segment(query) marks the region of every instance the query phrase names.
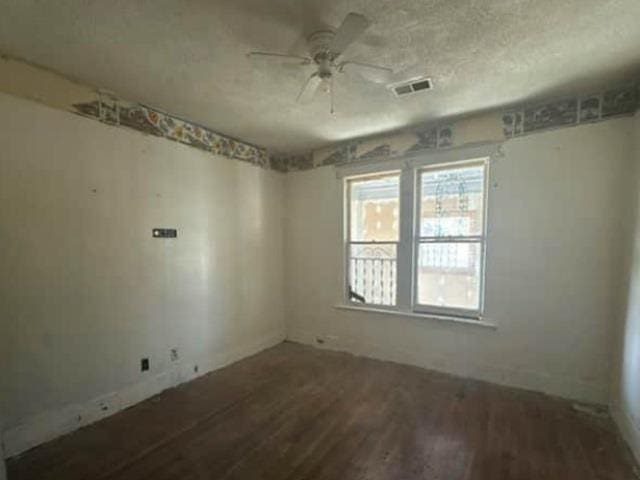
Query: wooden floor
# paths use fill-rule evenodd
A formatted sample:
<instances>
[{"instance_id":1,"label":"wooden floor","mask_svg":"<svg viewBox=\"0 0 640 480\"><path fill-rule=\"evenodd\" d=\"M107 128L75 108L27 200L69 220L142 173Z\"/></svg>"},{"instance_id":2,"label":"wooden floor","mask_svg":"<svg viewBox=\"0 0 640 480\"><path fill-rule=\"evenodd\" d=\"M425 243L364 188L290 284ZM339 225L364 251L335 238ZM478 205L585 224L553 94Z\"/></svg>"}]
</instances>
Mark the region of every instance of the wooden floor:
<instances>
[{"instance_id":1,"label":"wooden floor","mask_svg":"<svg viewBox=\"0 0 640 480\"><path fill-rule=\"evenodd\" d=\"M629 454L619 440L610 421L572 410L571 403L537 394L457 378L417 368L356 357L285 343L234 365L171 390L105 420L26 453L8 462L9 480L73 479L183 479L357 479L361 480L460 479L528 479L543 480L636 479Z\"/></svg>"}]
</instances>

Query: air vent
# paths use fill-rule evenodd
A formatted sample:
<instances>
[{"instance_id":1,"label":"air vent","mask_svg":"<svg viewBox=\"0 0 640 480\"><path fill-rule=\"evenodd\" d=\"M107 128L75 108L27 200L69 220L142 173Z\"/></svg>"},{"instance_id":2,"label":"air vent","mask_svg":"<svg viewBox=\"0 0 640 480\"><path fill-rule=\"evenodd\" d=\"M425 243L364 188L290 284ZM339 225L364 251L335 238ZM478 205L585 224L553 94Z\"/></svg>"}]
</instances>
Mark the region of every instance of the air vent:
<instances>
[{"instance_id":1,"label":"air vent","mask_svg":"<svg viewBox=\"0 0 640 480\"><path fill-rule=\"evenodd\" d=\"M411 87L414 91L427 90L432 88L431 81L430 79L427 79L411 84Z\"/></svg>"},{"instance_id":2,"label":"air vent","mask_svg":"<svg viewBox=\"0 0 640 480\"><path fill-rule=\"evenodd\" d=\"M394 87L394 91L397 96L409 94L414 92L413 91L411 85L406 85L402 86Z\"/></svg>"},{"instance_id":3,"label":"air vent","mask_svg":"<svg viewBox=\"0 0 640 480\"><path fill-rule=\"evenodd\" d=\"M422 91L429 90L433 88L433 84L430 78L423 77L419 77L400 83L394 84L387 87L391 89L395 96L404 96L416 93Z\"/></svg>"}]
</instances>

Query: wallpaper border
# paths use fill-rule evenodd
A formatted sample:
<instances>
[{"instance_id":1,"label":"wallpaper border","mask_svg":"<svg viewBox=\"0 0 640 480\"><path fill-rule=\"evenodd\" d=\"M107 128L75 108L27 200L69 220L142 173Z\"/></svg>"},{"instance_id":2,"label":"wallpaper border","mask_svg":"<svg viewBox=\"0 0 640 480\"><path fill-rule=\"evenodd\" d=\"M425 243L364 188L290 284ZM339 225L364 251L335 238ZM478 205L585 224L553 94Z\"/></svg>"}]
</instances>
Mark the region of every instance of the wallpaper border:
<instances>
[{"instance_id":1,"label":"wallpaper border","mask_svg":"<svg viewBox=\"0 0 640 480\"><path fill-rule=\"evenodd\" d=\"M216 132L208 128L166 113L145 105L124 100L110 93L98 92L97 100L72 104L75 113L95 119L105 124L133 129L143 133L165 138L191 146L207 152L246 162L265 168L272 168L267 150Z\"/></svg>"},{"instance_id":2,"label":"wallpaper border","mask_svg":"<svg viewBox=\"0 0 640 480\"><path fill-rule=\"evenodd\" d=\"M388 134L380 134L369 137L351 140L332 146L296 155L271 156L287 171L305 170L323 166L358 162L364 160L394 158L421 151L440 150L483 141L502 141L521 136L553 129L603 121L620 116L633 115L640 107L640 95L638 85L628 84L623 86L590 95L567 97L555 100L522 105L496 111L490 130L498 132L493 136L465 138L463 125L474 121L479 117L469 116L454 122L432 123L419 127Z\"/></svg>"},{"instance_id":3,"label":"wallpaper border","mask_svg":"<svg viewBox=\"0 0 640 480\"><path fill-rule=\"evenodd\" d=\"M112 92L93 88L75 81L63 75L0 53L0 91L35 101L97 120L108 125L127 128L187 145L210 153L245 162L252 165L281 172L287 172L375 159L390 159L425 151L438 150L485 142L498 142L555 128L561 128L602 121L621 116L634 114L639 108L640 100L639 83L633 82L587 95L567 97L497 109L481 114L469 114L454 121L450 119L427 123L397 131L357 138L300 153L279 153L220 133L201 125L143 104L122 99Z\"/></svg>"}]
</instances>

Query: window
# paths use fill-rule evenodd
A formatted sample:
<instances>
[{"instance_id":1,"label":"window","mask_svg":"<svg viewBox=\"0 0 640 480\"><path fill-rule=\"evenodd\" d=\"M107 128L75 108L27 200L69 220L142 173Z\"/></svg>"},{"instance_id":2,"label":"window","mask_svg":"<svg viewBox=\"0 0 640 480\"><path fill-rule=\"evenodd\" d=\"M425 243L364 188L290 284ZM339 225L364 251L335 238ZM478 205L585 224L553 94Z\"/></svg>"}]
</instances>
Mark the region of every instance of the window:
<instances>
[{"instance_id":1,"label":"window","mask_svg":"<svg viewBox=\"0 0 640 480\"><path fill-rule=\"evenodd\" d=\"M351 300L358 300L366 304L392 306L396 305L397 249L399 241L399 173L392 173L348 180L347 185L349 204L348 219L349 223L347 244L348 254L348 294Z\"/></svg>"},{"instance_id":2,"label":"window","mask_svg":"<svg viewBox=\"0 0 640 480\"><path fill-rule=\"evenodd\" d=\"M481 285L484 245L484 204L485 164L478 164L425 168L418 172L419 199L417 224L419 233L416 237L416 248L418 260L415 270L416 285L415 304L421 310L452 309L479 313L481 309Z\"/></svg>"},{"instance_id":3,"label":"window","mask_svg":"<svg viewBox=\"0 0 640 480\"><path fill-rule=\"evenodd\" d=\"M415 312L441 314L479 318L482 312L483 294L487 161L477 160L406 168L401 171L385 172L346 179L346 272L347 282L346 297L348 302Z\"/></svg>"}]
</instances>

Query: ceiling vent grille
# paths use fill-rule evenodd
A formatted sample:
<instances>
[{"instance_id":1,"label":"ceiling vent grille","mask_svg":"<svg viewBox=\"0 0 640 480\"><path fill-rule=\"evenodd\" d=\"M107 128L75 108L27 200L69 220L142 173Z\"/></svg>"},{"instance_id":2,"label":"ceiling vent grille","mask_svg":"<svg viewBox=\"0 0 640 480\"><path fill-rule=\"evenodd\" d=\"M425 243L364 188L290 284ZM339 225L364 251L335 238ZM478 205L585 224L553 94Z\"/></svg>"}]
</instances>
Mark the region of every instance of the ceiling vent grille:
<instances>
[{"instance_id":1,"label":"ceiling vent grille","mask_svg":"<svg viewBox=\"0 0 640 480\"><path fill-rule=\"evenodd\" d=\"M433 84L431 79L426 77L421 77L419 78L415 78L409 81L407 81L390 85L387 87L398 97L405 96L417 93L421 91L425 91L433 89Z\"/></svg>"}]
</instances>

